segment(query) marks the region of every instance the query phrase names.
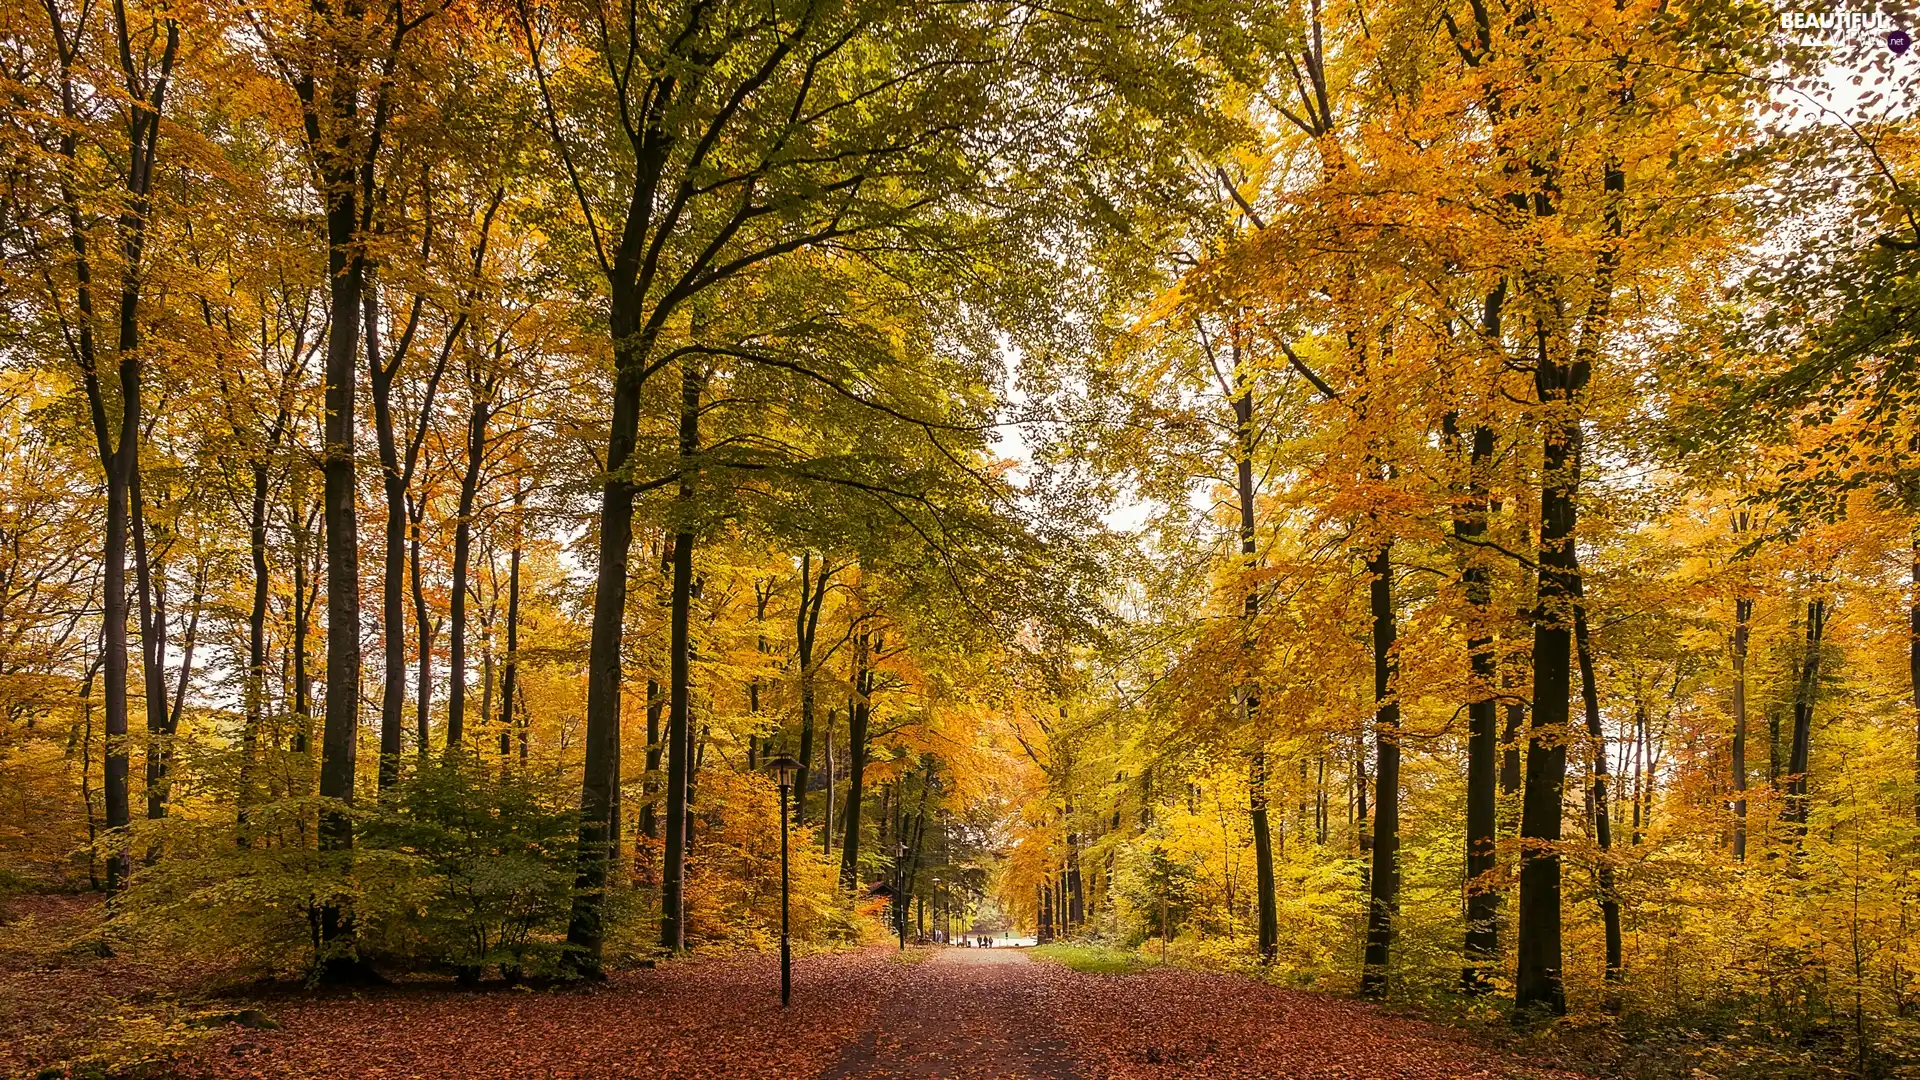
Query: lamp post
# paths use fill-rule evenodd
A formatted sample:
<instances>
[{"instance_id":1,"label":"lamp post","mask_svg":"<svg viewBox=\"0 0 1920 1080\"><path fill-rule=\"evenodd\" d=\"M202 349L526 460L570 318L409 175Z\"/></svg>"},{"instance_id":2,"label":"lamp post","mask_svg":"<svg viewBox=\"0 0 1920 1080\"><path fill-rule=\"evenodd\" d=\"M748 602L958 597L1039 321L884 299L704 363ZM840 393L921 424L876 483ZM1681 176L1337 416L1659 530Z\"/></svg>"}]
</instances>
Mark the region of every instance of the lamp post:
<instances>
[{"instance_id":1,"label":"lamp post","mask_svg":"<svg viewBox=\"0 0 1920 1080\"><path fill-rule=\"evenodd\" d=\"M781 1003L783 1008L789 1005L791 994L791 945L789 919L789 856L788 833L788 801L794 778L799 768L799 762L789 755L781 754L768 761L765 767L775 777L780 799L781 868L781 930L780 941L781 963Z\"/></svg>"},{"instance_id":2,"label":"lamp post","mask_svg":"<svg viewBox=\"0 0 1920 1080\"><path fill-rule=\"evenodd\" d=\"M906 939L908 908L911 899L909 891L911 885L907 880L906 858L908 850L906 842L902 840L897 843L896 876L899 883L899 890L896 897L896 918L899 948L904 951ZM902 824L905 820L904 812L901 817Z\"/></svg>"}]
</instances>

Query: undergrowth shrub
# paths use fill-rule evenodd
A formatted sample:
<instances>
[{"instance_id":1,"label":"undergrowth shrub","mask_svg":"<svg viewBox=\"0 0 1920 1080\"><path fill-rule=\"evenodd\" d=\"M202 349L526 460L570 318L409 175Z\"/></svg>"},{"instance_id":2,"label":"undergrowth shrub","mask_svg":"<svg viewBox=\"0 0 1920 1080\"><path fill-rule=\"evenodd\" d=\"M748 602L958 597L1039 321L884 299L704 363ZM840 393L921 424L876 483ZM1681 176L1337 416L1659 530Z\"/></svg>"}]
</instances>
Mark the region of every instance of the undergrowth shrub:
<instances>
[{"instance_id":1,"label":"undergrowth shrub","mask_svg":"<svg viewBox=\"0 0 1920 1080\"><path fill-rule=\"evenodd\" d=\"M411 970L452 970L469 979L495 964L508 979L551 971L558 956L571 894L576 819L562 793L512 773L499 777L466 762L428 763L378 800L349 806L317 798L289 798L249 807L244 826L184 814L136 826L129 835L133 852L157 856L135 868L112 932L196 958L235 977L312 975L341 948L375 964ZM356 843L351 850L321 851L312 842L322 813L344 813L353 821ZM320 911L335 906L355 931L349 940L329 944L320 937Z\"/></svg>"}]
</instances>

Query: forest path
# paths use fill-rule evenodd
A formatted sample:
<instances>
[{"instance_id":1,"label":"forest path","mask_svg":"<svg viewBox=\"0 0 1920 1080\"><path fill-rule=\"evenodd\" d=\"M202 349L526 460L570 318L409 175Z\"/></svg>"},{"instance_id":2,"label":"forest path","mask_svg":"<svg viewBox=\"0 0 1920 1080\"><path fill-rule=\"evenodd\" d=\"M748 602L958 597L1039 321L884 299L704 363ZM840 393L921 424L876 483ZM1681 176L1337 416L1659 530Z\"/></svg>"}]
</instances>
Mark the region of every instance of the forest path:
<instances>
[{"instance_id":1,"label":"forest path","mask_svg":"<svg viewBox=\"0 0 1920 1080\"><path fill-rule=\"evenodd\" d=\"M906 972L905 985L890 995L873 1028L847 1047L822 1080L976 1080L1082 1080L1067 1053L1064 1035L1047 1022L1042 1001L1051 989L1050 980L1034 977L1039 969L1024 952L1011 949L944 948Z\"/></svg>"},{"instance_id":2,"label":"forest path","mask_svg":"<svg viewBox=\"0 0 1920 1080\"><path fill-rule=\"evenodd\" d=\"M167 1075L184 1080L212 1077L499 1080L1219 1080L1503 1080L1541 1076L1517 1059L1475 1044L1463 1033L1334 996L1272 987L1247 978L1167 968L1120 975L1077 973L1013 949L943 949L916 964L884 949L808 957L796 962L793 1007L778 1006L778 961L763 955L679 962L616 974L603 987L560 991L458 990L441 981L359 992L295 993L258 1002L278 1030L219 1029Z\"/></svg>"}]
</instances>

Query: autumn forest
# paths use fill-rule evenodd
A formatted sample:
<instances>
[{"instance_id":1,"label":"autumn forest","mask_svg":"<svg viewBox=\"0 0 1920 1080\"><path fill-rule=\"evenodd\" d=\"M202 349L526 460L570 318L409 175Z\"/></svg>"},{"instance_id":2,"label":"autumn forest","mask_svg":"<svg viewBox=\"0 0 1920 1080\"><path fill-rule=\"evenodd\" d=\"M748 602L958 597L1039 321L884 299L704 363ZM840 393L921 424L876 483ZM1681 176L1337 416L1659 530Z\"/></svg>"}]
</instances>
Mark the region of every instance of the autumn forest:
<instances>
[{"instance_id":1,"label":"autumn forest","mask_svg":"<svg viewBox=\"0 0 1920 1080\"><path fill-rule=\"evenodd\" d=\"M1243 1077L1892 1077L1920 1075L1920 69L1905 4L1793 9L1737 0L0 0L0 1074L30 1076ZM795 953L792 1007L777 992L783 927Z\"/></svg>"}]
</instances>

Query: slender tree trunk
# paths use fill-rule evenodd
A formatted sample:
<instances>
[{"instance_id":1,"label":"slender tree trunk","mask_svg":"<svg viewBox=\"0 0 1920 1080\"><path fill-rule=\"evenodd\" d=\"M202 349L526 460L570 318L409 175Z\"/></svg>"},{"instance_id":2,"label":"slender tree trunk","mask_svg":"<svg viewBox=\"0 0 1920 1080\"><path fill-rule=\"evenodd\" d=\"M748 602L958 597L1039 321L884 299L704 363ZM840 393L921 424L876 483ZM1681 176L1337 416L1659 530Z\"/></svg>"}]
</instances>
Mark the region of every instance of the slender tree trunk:
<instances>
[{"instance_id":1,"label":"slender tree trunk","mask_svg":"<svg viewBox=\"0 0 1920 1080\"><path fill-rule=\"evenodd\" d=\"M661 839L658 819L659 777L662 761L662 748L661 717L666 704L658 680L648 679L646 688L647 748L645 759L646 778L643 782L643 801L640 817L640 830L645 837L651 840Z\"/></svg>"},{"instance_id":2,"label":"slender tree trunk","mask_svg":"<svg viewBox=\"0 0 1920 1080\"><path fill-rule=\"evenodd\" d=\"M1269 817L1268 768L1263 739L1258 729L1259 690L1251 679L1240 687L1243 722L1249 726L1256 746L1250 763L1249 812L1255 850L1258 945L1261 963L1271 963L1277 956L1277 911L1274 866ZM1235 347L1231 352L1236 363L1232 378L1236 392L1232 404L1236 425L1236 484L1239 506L1239 547L1244 571L1250 574L1257 566L1253 469L1254 431L1254 402L1251 376ZM1259 604L1259 593L1250 580L1243 603L1242 647L1251 653Z\"/></svg>"},{"instance_id":3,"label":"slender tree trunk","mask_svg":"<svg viewBox=\"0 0 1920 1080\"><path fill-rule=\"evenodd\" d=\"M407 506L410 553L409 570L417 639L416 753L423 760L431 750L430 729L432 690L432 658L437 639L438 623L430 617L424 586L422 562L423 526L426 496L423 492L419 500L414 500L402 490Z\"/></svg>"},{"instance_id":4,"label":"slender tree trunk","mask_svg":"<svg viewBox=\"0 0 1920 1080\"><path fill-rule=\"evenodd\" d=\"M670 670L667 748L666 834L662 880L661 946L677 953L685 948L684 905L684 881L691 757L690 614L694 584L692 558L695 539L690 521L682 520L674 541L672 590L670 606ZM679 432L681 513L692 513L694 459L699 449L698 413L700 400L700 375L690 358L683 365Z\"/></svg>"},{"instance_id":5,"label":"slender tree trunk","mask_svg":"<svg viewBox=\"0 0 1920 1080\"><path fill-rule=\"evenodd\" d=\"M833 846L835 763L833 751L833 738L836 710L830 708L828 712L823 744L826 771L821 829L824 856L831 858Z\"/></svg>"},{"instance_id":6,"label":"slender tree trunk","mask_svg":"<svg viewBox=\"0 0 1920 1080\"><path fill-rule=\"evenodd\" d=\"M74 69L79 64L85 25L68 26L54 6L47 6L59 76L61 116L66 122L57 151L73 169L60 169L58 188L74 259L76 322L74 342L107 492L106 526L102 544L105 693L104 801L107 828L124 832L130 822L127 677L129 669L125 570L130 513L137 498L143 385L139 324L145 232L151 209L150 196L157 153L159 122L179 42L178 22L165 18L165 48L152 72L135 71L130 50L121 50L122 77L137 105L128 110L126 170L122 189L126 197L117 221L121 264L116 317L120 416L116 425L108 413L94 337L95 285L83 214L75 184L81 124ZM107 860L107 891L111 897L123 888L131 867L127 850L117 838ZM122 6L113 6L113 25L122 42L133 34Z\"/></svg>"},{"instance_id":7,"label":"slender tree trunk","mask_svg":"<svg viewBox=\"0 0 1920 1080\"><path fill-rule=\"evenodd\" d=\"M818 575L813 574L813 556L811 550L802 554L800 601L795 615L796 655L799 667L800 743L794 789L794 825L799 828L805 824L806 795L812 764L814 734L815 682L814 646L831 572L826 557L822 557Z\"/></svg>"},{"instance_id":8,"label":"slender tree trunk","mask_svg":"<svg viewBox=\"0 0 1920 1080\"><path fill-rule=\"evenodd\" d=\"M1748 802L1746 796L1748 788L1748 770L1746 757L1748 717L1747 698L1747 667L1753 599L1742 596L1735 600L1735 626L1733 638L1733 674L1732 705L1734 728L1731 748L1733 785L1735 790L1733 856L1736 861L1745 861L1747 850Z\"/></svg>"},{"instance_id":9,"label":"slender tree trunk","mask_svg":"<svg viewBox=\"0 0 1920 1080\"><path fill-rule=\"evenodd\" d=\"M359 362L365 256L360 251L360 171L345 158L345 134L340 144L323 157L330 294L330 318L324 374L325 413L322 456L327 600L326 698L318 795L339 804L351 803L354 796L361 668L356 461L356 393ZM332 975L346 975L362 966L347 962L341 943L353 937L349 912L330 902L321 908L321 937L331 952L327 965ZM327 108L343 133L356 127L360 89L351 73L334 78ZM351 818L339 809L326 809L320 819L320 842L323 850L347 850L354 845Z\"/></svg>"},{"instance_id":10,"label":"slender tree trunk","mask_svg":"<svg viewBox=\"0 0 1920 1080\"><path fill-rule=\"evenodd\" d=\"M1373 622L1376 758L1375 802L1368 928L1362 979L1362 994L1377 997L1386 994L1390 953L1398 911L1399 867L1399 831L1400 713L1397 692L1396 626L1392 592L1391 541L1382 541L1367 565L1371 576L1370 599Z\"/></svg>"},{"instance_id":11,"label":"slender tree trunk","mask_svg":"<svg viewBox=\"0 0 1920 1080\"><path fill-rule=\"evenodd\" d=\"M383 659L378 787L384 792L398 782L402 750L407 668L405 602L409 522L406 478L402 468L391 408L391 388L396 369L382 357L377 283L369 280L364 295L367 363L385 506L382 579L382 607Z\"/></svg>"},{"instance_id":12,"label":"slender tree trunk","mask_svg":"<svg viewBox=\"0 0 1920 1080\"><path fill-rule=\"evenodd\" d=\"M521 588L521 570L524 540L524 506L527 494L524 485L516 481L513 503L513 532L509 563L508 601L505 616L505 651L500 679L500 751L503 762L509 758L512 748L518 675L518 636Z\"/></svg>"},{"instance_id":13,"label":"slender tree trunk","mask_svg":"<svg viewBox=\"0 0 1920 1080\"><path fill-rule=\"evenodd\" d=\"M468 380L473 399L467 425L466 452L467 458L461 479L455 526L449 620L449 677L447 751L457 752L463 745L466 690L466 646L468 577L471 557L472 517L486 450L486 427L490 412L486 388L476 380Z\"/></svg>"},{"instance_id":14,"label":"slender tree trunk","mask_svg":"<svg viewBox=\"0 0 1920 1080\"><path fill-rule=\"evenodd\" d=\"M104 652L93 658L86 667L79 695L82 719L82 728L79 740L80 764L80 791L87 830L87 870L90 888L97 892L102 890L97 849L99 821L94 804L92 780L94 730L94 688L104 661Z\"/></svg>"},{"instance_id":15,"label":"slender tree trunk","mask_svg":"<svg viewBox=\"0 0 1920 1080\"><path fill-rule=\"evenodd\" d=\"M270 592L270 573L267 550L267 513L270 490L269 464L264 455L251 466L253 486L249 518L249 541L252 584L248 624L248 641L241 754L236 800L238 841L243 848L253 844L248 828L249 809L257 800L255 773L258 767L260 737L265 715L267 664L266 624ZM284 410L275 428L276 434L285 421Z\"/></svg>"},{"instance_id":16,"label":"slender tree trunk","mask_svg":"<svg viewBox=\"0 0 1920 1080\"><path fill-rule=\"evenodd\" d=\"M1805 655L1796 689L1791 747L1787 773L1788 787L1784 816L1803 834L1809 821L1808 774L1810 763L1811 723L1820 676L1820 654L1824 635L1825 601L1816 598L1807 605Z\"/></svg>"},{"instance_id":17,"label":"slender tree trunk","mask_svg":"<svg viewBox=\"0 0 1920 1080\"><path fill-rule=\"evenodd\" d=\"M840 874L842 887L850 892L859 887L859 856L863 786L868 750L867 739L871 708L869 696L872 686L872 677L869 668L869 632L863 628L856 633L854 653L854 677L855 697L850 709L848 732L849 749L848 790L845 798L842 827L843 843Z\"/></svg>"},{"instance_id":18,"label":"slender tree trunk","mask_svg":"<svg viewBox=\"0 0 1920 1080\"><path fill-rule=\"evenodd\" d=\"M1541 484L1541 519L1533 659L1533 705L1527 753L1521 829L1521 863L1517 929L1519 955L1515 988L1516 1014L1542 1012L1565 1014L1561 930L1561 861L1557 846L1561 838L1571 682L1571 611L1576 570L1574 559L1576 520L1574 460L1575 421L1565 416L1544 421ZM1541 400L1552 408L1566 409L1579 388L1569 366L1552 360L1546 329L1539 332L1537 381Z\"/></svg>"},{"instance_id":19,"label":"slender tree trunk","mask_svg":"<svg viewBox=\"0 0 1920 1080\"><path fill-rule=\"evenodd\" d=\"M1620 905L1613 867L1606 741L1599 705L1593 655L1585 610L1583 581L1577 575L1574 579L1576 603L1574 610L1576 651L1580 670L1581 691L1592 764L1591 801L1599 859L1596 873L1604 936L1606 978L1611 984L1624 981L1624 965Z\"/></svg>"},{"instance_id":20,"label":"slender tree trunk","mask_svg":"<svg viewBox=\"0 0 1920 1080\"><path fill-rule=\"evenodd\" d=\"M310 577L310 561L318 553L313 551L311 534L315 518L308 509L304 480L305 473L296 466L290 486L293 490L292 526L293 530L295 590L293 600L293 690L295 725L292 742L294 754L310 755L313 712L311 673L308 663L312 613L317 601L318 581ZM305 796L310 790L311 775L302 778L298 793ZM320 516L320 527L324 529L324 516Z\"/></svg>"},{"instance_id":21,"label":"slender tree trunk","mask_svg":"<svg viewBox=\"0 0 1920 1080\"><path fill-rule=\"evenodd\" d=\"M104 731L104 814L106 828L120 837L130 824L129 769L127 586L125 570L128 526L128 479L132 469L138 426L122 421L119 450L107 456L107 523L103 554L104 572L103 592L105 655L103 697ZM131 867L129 853L123 839L116 839L106 858L106 892L113 897L123 888ZM127 416L136 415L137 395L132 403L122 405ZM128 378L123 364L123 387Z\"/></svg>"},{"instance_id":22,"label":"slender tree trunk","mask_svg":"<svg viewBox=\"0 0 1920 1080\"><path fill-rule=\"evenodd\" d=\"M1267 795L1268 767L1265 751L1257 751L1252 755L1249 769L1250 817L1255 854L1258 950L1262 964L1271 964L1277 957L1277 906L1275 900L1274 868Z\"/></svg>"},{"instance_id":23,"label":"slender tree trunk","mask_svg":"<svg viewBox=\"0 0 1920 1080\"><path fill-rule=\"evenodd\" d=\"M636 444L644 361L652 343L641 327L640 297L617 285L610 289L610 326L617 367L601 506L593 613L590 636L585 747L575 893L567 938L569 968L588 978L600 978L604 903L614 749L620 738L621 660L635 491L625 472Z\"/></svg>"},{"instance_id":24,"label":"slender tree trunk","mask_svg":"<svg viewBox=\"0 0 1920 1080\"><path fill-rule=\"evenodd\" d=\"M134 550L135 582L141 631L143 695L147 741L145 749L145 794L149 821L167 817L168 781L165 760L167 741L167 691L165 677L165 657L168 646L168 616L166 610L164 565L157 574L147 541L141 479L136 465L130 479L128 498ZM155 853L148 851L149 863Z\"/></svg>"},{"instance_id":25,"label":"slender tree trunk","mask_svg":"<svg viewBox=\"0 0 1920 1080\"><path fill-rule=\"evenodd\" d=\"M1490 975L1500 964L1499 920L1501 895L1492 880L1497 864L1496 844L1499 758L1498 702L1496 698L1497 661L1492 630L1490 571L1476 546L1487 530L1487 472L1493 463L1495 444L1493 429L1481 424L1473 429L1468 457L1465 510L1454 520L1454 532L1462 544L1464 593L1471 609L1466 636L1469 676L1466 818L1466 924L1462 986L1468 994L1484 994L1490 987ZM1490 333L1498 341L1497 322Z\"/></svg>"}]
</instances>

